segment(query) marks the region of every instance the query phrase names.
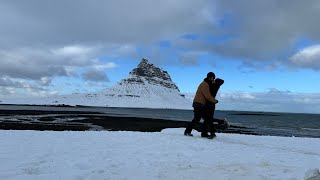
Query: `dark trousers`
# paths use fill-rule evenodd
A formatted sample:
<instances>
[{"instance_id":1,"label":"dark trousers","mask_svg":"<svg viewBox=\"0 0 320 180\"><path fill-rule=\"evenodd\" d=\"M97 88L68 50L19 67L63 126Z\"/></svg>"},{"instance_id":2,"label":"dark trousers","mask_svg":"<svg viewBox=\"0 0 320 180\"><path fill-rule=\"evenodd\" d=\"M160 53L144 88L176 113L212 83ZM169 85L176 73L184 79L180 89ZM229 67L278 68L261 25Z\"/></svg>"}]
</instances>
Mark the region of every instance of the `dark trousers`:
<instances>
[{"instance_id":1,"label":"dark trousers","mask_svg":"<svg viewBox=\"0 0 320 180\"><path fill-rule=\"evenodd\" d=\"M214 124L213 126L214 119L215 105L211 106L211 105L209 106L205 106L205 108L204 113L207 115L205 115L207 119L207 122L204 122L205 126L206 126L206 130L212 134L215 133L216 130L215 129Z\"/></svg>"},{"instance_id":2,"label":"dark trousers","mask_svg":"<svg viewBox=\"0 0 320 180\"><path fill-rule=\"evenodd\" d=\"M202 126L202 133L207 133L208 131L208 127L211 127L212 129L213 125L213 121L211 124L212 124L212 127L210 125L210 118L209 117L205 110L205 106L201 104L193 102L194 113L194 117L192 121L188 124L186 129L185 132L186 133L191 133L192 129L194 129L195 125L199 123L202 117L204 120L204 122Z\"/></svg>"}]
</instances>

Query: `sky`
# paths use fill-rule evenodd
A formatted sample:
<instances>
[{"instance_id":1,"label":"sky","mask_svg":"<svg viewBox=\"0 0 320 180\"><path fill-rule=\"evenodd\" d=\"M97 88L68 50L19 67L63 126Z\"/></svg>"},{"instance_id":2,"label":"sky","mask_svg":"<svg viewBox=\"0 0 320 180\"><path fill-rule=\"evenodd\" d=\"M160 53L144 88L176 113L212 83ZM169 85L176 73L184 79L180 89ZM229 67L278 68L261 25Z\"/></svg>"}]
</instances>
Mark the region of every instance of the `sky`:
<instances>
[{"instance_id":1,"label":"sky","mask_svg":"<svg viewBox=\"0 0 320 180\"><path fill-rule=\"evenodd\" d=\"M200 138L200 132L194 131L194 137L187 137L182 135L184 128L170 128L157 132L104 131L86 131L82 132L76 131L0 131L1 138L0 143L0 156L1 160L0 169L0 179L20 180L29 179L44 179L48 180L65 179L159 179L174 179L178 180L191 179L237 179L241 180L252 179L258 180L271 179L296 179L315 180L320 178L319 166L320 160L320 138L312 138L283 137L269 136L259 136L238 134L218 133L215 139Z\"/></svg>"},{"instance_id":2,"label":"sky","mask_svg":"<svg viewBox=\"0 0 320 180\"><path fill-rule=\"evenodd\" d=\"M182 93L194 93L209 70L215 72L216 76L226 80L218 96L224 103L221 109L242 110L272 111L320 113L320 87L317 83L320 79L320 25L315 21L320 15L320 2L316 0L305 2L297 0L270 1L256 0L233 1L225 0L176 0L164 1L142 0L98 0L86 1L82 0L56 1L31 0L24 2L16 0L1 0L0 8L0 98L17 97L47 96L55 94L64 94L99 91L111 86L127 76L131 70L137 66L142 58L146 58L152 63L168 71L171 77Z\"/></svg>"}]
</instances>

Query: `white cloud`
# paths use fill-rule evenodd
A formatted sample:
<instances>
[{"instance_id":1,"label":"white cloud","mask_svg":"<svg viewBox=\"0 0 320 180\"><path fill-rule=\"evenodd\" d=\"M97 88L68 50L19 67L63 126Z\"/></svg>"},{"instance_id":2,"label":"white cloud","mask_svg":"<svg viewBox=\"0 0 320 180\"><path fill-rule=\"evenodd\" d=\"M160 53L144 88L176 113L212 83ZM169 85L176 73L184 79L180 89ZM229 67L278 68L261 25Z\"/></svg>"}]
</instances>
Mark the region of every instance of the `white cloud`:
<instances>
[{"instance_id":1,"label":"white cloud","mask_svg":"<svg viewBox=\"0 0 320 180\"><path fill-rule=\"evenodd\" d=\"M0 50L0 76L8 76L14 78L18 78L38 80L42 78L47 78L59 76L69 76L71 72L75 70L75 68L97 68L101 70L109 68L113 68L117 65L111 62L101 63L97 58L103 54L103 50L98 47L74 46L66 46L59 48L49 48L43 47L42 49L38 48L20 48L16 49Z\"/></svg>"},{"instance_id":2,"label":"white cloud","mask_svg":"<svg viewBox=\"0 0 320 180\"><path fill-rule=\"evenodd\" d=\"M83 76L86 80L103 81L108 82L109 80L104 70L114 68L118 65L112 62L103 62L98 59L107 49L104 49L99 46L69 45L70 46L56 47L36 47L9 49L0 49L0 86L5 87L1 89L3 94L11 94L15 93L20 94L27 94L31 95L40 94L52 94L48 88L56 77L70 77L79 78L80 73L83 72ZM25 92L22 92L21 88L25 88ZM7 88L11 88L10 92Z\"/></svg>"},{"instance_id":3,"label":"white cloud","mask_svg":"<svg viewBox=\"0 0 320 180\"><path fill-rule=\"evenodd\" d=\"M238 92L236 93L222 93L221 92L220 97L224 99L229 99L233 101L251 101L257 98L252 94L247 92Z\"/></svg>"},{"instance_id":4,"label":"white cloud","mask_svg":"<svg viewBox=\"0 0 320 180\"><path fill-rule=\"evenodd\" d=\"M108 52L108 56L116 58L119 57L127 56L130 57L137 56L137 50L136 46L135 46L131 44L122 44L124 45L120 45L115 47L110 51Z\"/></svg>"},{"instance_id":5,"label":"white cloud","mask_svg":"<svg viewBox=\"0 0 320 180\"><path fill-rule=\"evenodd\" d=\"M200 56L208 54L208 53L200 51L189 51L185 52L179 53L179 61L184 64L189 65L196 65L198 62L198 60Z\"/></svg>"},{"instance_id":6,"label":"white cloud","mask_svg":"<svg viewBox=\"0 0 320 180\"><path fill-rule=\"evenodd\" d=\"M204 36L208 35L226 38L217 44L213 43L199 43L193 42L185 46L191 46L191 51L203 51L244 59L262 59L270 61L270 59L284 59L284 55L292 54L292 49L300 38L307 37L315 41L320 40L318 23L314 23L313 19L320 15L318 0L311 0L307 3L297 0L284 1L272 0L264 1L260 0L254 1L245 0L240 2L236 1L220 0L216 1L204 0L197 1L189 0L157 1L147 0L125 1L105 0L81 1L71 0L67 2L58 0L49 3L39 0L32 0L25 2L4 0L0 4L0 40L0 48L18 48L42 45L60 47L70 44L89 44L94 45L107 43L114 44L119 47L111 53L110 57L119 57L119 54L128 54L132 57L136 52L136 48L149 45L160 40L167 40L174 41L183 34L194 33ZM78 45L60 49L57 53L74 54L92 50Z\"/></svg>"},{"instance_id":7,"label":"white cloud","mask_svg":"<svg viewBox=\"0 0 320 180\"><path fill-rule=\"evenodd\" d=\"M313 19L320 14L319 1L312 0L307 3L297 0L285 0L280 2L276 0L262 1L236 1L220 0L216 1L204 0L199 1L187 0L160 1L140 0L135 1L95 0L89 2L72 0L67 2L60 0L48 3L40 0L32 0L25 2L4 0L0 2L0 40L0 49L28 47L37 47L41 45L61 48L55 49L54 53L74 56L89 53L98 46L103 49L109 49L104 57L118 58L125 56L137 58L137 48L149 46L160 40L176 41L182 35L189 33L194 33L204 37L211 36L223 39L217 43L212 43L197 41L180 45L187 48L192 53L185 52L177 54L178 58L186 56L187 60L179 63L195 64L196 59L192 52L202 52L213 53L224 56L233 57L243 60L264 60L268 62L275 59L279 61L283 60L291 53L299 38L306 37L315 41L320 40L318 23L314 23ZM275 69L280 65L271 63L271 65L265 65L267 69ZM65 46L69 44L77 44L72 46ZM110 44L115 48L110 50ZM256 64L253 68L260 68ZM90 46L80 46L84 44Z\"/></svg>"},{"instance_id":8,"label":"white cloud","mask_svg":"<svg viewBox=\"0 0 320 180\"><path fill-rule=\"evenodd\" d=\"M282 0L284 1L272 0L265 1L261 0L251 1L250 0L238 1L219 0L217 4L217 8L219 12L218 16L221 17L222 25L222 34L234 37L228 41L219 45L214 49L226 55L236 57L242 57L246 59L260 59L269 60L273 58L282 59L291 52L300 38L306 37L312 40L320 40L319 32L320 28L320 25L314 21L320 14L320 2L316 0L312 0L307 3L297 0Z\"/></svg>"},{"instance_id":9,"label":"white cloud","mask_svg":"<svg viewBox=\"0 0 320 180\"><path fill-rule=\"evenodd\" d=\"M117 67L117 65L115 63L111 62L107 63L101 64L95 64L90 67L91 68L86 68L85 72L82 74L82 78L87 81L105 82L109 82L110 81L105 71L108 69L111 69Z\"/></svg>"},{"instance_id":10,"label":"white cloud","mask_svg":"<svg viewBox=\"0 0 320 180\"><path fill-rule=\"evenodd\" d=\"M320 70L320 45L315 45L304 48L297 53L293 55L290 59L291 63L295 66L297 67L308 68L316 70Z\"/></svg>"},{"instance_id":11,"label":"white cloud","mask_svg":"<svg viewBox=\"0 0 320 180\"><path fill-rule=\"evenodd\" d=\"M51 81L52 80L46 77L41 78L41 80L28 80L17 78L13 78L5 76L6 77L0 77L0 96L1 98L6 97L6 98L15 97L19 97L34 96L39 97L37 96L51 95L56 93L51 91L47 89L49 85Z\"/></svg>"},{"instance_id":12,"label":"white cloud","mask_svg":"<svg viewBox=\"0 0 320 180\"><path fill-rule=\"evenodd\" d=\"M84 80L93 81L100 81L107 82L111 81L109 79L103 70L98 70L93 69L89 70L82 74L82 76Z\"/></svg>"},{"instance_id":13,"label":"white cloud","mask_svg":"<svg viewBox=\"0 0 320 180\"><path fill-rule=\"evenodd\" d=\"M219 102L216 109L225 110L232 110L255 111L285 112L308 113L320 113L320 93L293 93L289 91L280 91L274 88L266 92L227 92L219 93L217 98Z\"/></svg>"},{"instance_id":14,"label":"white cloud","mask_svg":"<svg viewBox=\"0 0 320 180\"><path fill-rule=\"evenodd\" d=\"M94 69L100 70L104 70L114 68L118 66L114 63L112 62L108 62L110 63L98 64L96 64L92 66Z\"/></svg>"},{"instance_id":15,"label":"white cloud","mask_svg":"<svg viewBox=\"0 0 320 180\"><path fill-rule=\"evenodd\" d=\"M40 82L41 80L41 84L47 86L51 83L52 79L51 79L47 77L41 77Z\"/></svg>"},{"instance_id":16,"label":"white cloud","mask_svg":"<svg viewBox=\"0 0 320 180\"><path fill-rule=\"evenodd\" d=\"M5 77L0 77L0 87L3 86L1 87L20 88L37 88L29 82L26 81L22 79L16 79L4 76Z\"/></svg>"},{"instance_id":17,"label":"white cloud","mask_svg":"<svg viewBox=\"0 0 320 180\"><path fill-rule=\"evenodd\" d=\"M216 106L217 110L256 111L269 112L282 112L305 113L320 113L320 93L295 93L288 91L283 91L273 88L271 88L265 92L219 92L216 98L220 101ZM188 99L192 102L194 97L194 93L184 93Z\"/></svg>"},{"instance_id":18,"label":"white cloud","mask_svg":"<svg viewBox=\"0 0 320 180\"><path fill-rule=\"evenodd\" d=\"M59 46L66 44L88 44L105 43L105 42L118 44L137 43L149 43L160 39L176 37L184 33L191 32L205 31L212 26L212 17L213 5L212 1L204 0L199 1L187 0L159 1L149 0L123 1L111 0L107 1L103 0L81 1L73 0L67 1L57 0L49 3L39 0L31 0L27 2L9 1L1 1L0 6L0 16L3 21L0 21L0 39L4 38L12 40L5 43L0 42L0 46L14 46L19 45L28 46L31 44L49 44Z\"/></svg>"},{"instance_id":19,"label":"white cloud","mask_svg":"<svg viewBox=\"0 0 320 180\"><path fill-rule=\"evenodd\" d=\"M12 96L15 92L14 92L13 88L8 87L4 87L0 86L0 91L1 93L0 97L4 98L2 97L8 97Z\"/></svg>"},{"instance_id":20,"label":"white cloud","mask_svg":"<svg viewBox=\"0 0 320 180\"><path fill-rule=\"evenodd\" d=\"M73 56L86 55L91 53L95 50L93 49L95 48L82 46L76 45L72 45L70 46L66 46L61 48L55 49L52 50L53 54L57 55L58 56Z\"/></svg>"}]
</instances>

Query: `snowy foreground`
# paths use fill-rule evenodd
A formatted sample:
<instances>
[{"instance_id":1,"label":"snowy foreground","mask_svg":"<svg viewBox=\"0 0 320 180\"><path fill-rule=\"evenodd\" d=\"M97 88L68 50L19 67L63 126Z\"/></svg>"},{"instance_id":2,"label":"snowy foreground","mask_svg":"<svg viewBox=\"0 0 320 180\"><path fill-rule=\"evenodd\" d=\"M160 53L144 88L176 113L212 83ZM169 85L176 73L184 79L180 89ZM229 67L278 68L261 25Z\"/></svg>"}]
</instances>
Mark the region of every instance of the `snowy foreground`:
<instances>
[{"instance_id":1,"label":"snowy foreground","mask_svg":"<svg viewBox=\"0 0 320 180\"><path fill-rule=\"evenodd\" d=\"M229 179L320 179L319 169L320 165L320 139L314 138L304 138L260 136L218 133L216 139L212 140L201 138L199 132L194 132L195 137L187 137L182 135L184 129L166 129L158 133L93 131L78 132L66 131L62 132L44 131L10 131L0 130L0 179L19 179L23 180L34 179L127 179Z\"/></svg>"}]
</instances>

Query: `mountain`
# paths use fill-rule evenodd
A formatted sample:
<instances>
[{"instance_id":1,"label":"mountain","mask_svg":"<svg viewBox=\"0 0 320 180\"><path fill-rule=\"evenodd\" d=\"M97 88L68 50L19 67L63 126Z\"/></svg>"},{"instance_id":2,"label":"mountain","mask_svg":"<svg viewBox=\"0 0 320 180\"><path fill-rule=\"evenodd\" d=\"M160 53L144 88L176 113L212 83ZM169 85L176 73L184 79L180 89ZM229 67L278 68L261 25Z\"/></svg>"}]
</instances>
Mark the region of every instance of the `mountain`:
<instances>
[{"instance_id":1,"label":"mountain","mask_svg":"<svg viewBox=\"0 0 320 180\"><path fill-rule=\"evenodd\" d=\"M185 98L177 86L172 80L169 73L151 63L146 59L142 59L138 66L131 71L127 77L121 80L113 86L102 91L91 93L81 93L59 96L54 96L38 99L31 99L23 101L9 102L7 103L20 104L26 104L22 102L28 102L27 104L36 104L57 105L61 104L70 105L99 106L106 107L123 107L146 108L187 109L191 109L191 101ZM1 102L5 104L5 101Z\"/></svg>"},{"instance_id":2,"label":"mountain","mask_svg":"<svg viewBox=\"0 0 320 180\"><path fill-rule=\"evenodd\" d=\"M178 88L172 81L167 71L165 71L159 68L152 64L146 59L142 59L142 60L138 66L139 67L134 68L129 74L130 75L128 78L124 79L120 83L120 84L130 82L138 83L142 83L146 81L150 84L159 85L171 89L175 89L180 92Z\"/></svg>"}]
</instances>

